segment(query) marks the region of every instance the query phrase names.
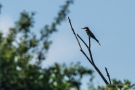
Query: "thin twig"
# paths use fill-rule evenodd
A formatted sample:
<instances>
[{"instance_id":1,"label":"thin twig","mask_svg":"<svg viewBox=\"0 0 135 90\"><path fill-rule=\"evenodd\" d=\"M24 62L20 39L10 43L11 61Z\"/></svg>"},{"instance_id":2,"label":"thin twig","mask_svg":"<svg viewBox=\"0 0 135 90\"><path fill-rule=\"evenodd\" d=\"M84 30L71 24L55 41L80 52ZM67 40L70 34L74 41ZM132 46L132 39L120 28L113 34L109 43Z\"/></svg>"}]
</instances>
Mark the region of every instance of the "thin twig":
<instances>
[{"instance_id":1,"label":"thin twig","mask_svg":"<svg viewBox=\"0 0 135 90\"><path fill-rule=\"evenodd\" d=\"M82 49L82 48L78 39L72 26L70 18L68 17L69 22L71 27L71 31L72 30L75 37L77 41L81 51Z\"/></svg>"},{"instance_id":2,"label":"thin twig","mask_svg":"<svg viewBox=\"0 0 135 90\"><path fill-rule=\"evenodd\" d=\"M91 45L90 36L88 36L89 42L89 48L88 49L90 56L92 63L95 64L93 60L93 58L91 52Z\"/></svg>"},{"instance_id":3,"label":"thin twig","mask_svg":"<svg viewBox=\"0 0 135 90\"><path fill-rule=\"evenodd\" d=\"M92 56L91 50L88 50L90 55L91 60L95 66L95 64Z\"/></svg>"},{"instance_id":4,"label":"thin twig","mask_svg":"<svg viewBox=\"0 0 135 90\"><path fill-rule=\"evenodd\" d=\"M111 85L111 81L110 76L106 67L105 68L107 75L108 78Z\"/></svg>"},{"instance_id":5,"label":"thin twig","mask_svg":"<svg viewBox=\"0 0 135 90\"><path fill-rule=\"evenodd\" d=\"M88 50L89 47L88 46L81 37L77 34L77 35L80 39L85 45L87 48Z\"/></svg>"},{"instance_id":6,"label":"thin twig","mask_svg":"<svg viewBox=\"0 0 135 90\"><path fill-rule=\"evenodd\" d=\"M91 45L90 36L88 36L89 42L89 51L91 47Z\"/></svg>"}]
</instances>

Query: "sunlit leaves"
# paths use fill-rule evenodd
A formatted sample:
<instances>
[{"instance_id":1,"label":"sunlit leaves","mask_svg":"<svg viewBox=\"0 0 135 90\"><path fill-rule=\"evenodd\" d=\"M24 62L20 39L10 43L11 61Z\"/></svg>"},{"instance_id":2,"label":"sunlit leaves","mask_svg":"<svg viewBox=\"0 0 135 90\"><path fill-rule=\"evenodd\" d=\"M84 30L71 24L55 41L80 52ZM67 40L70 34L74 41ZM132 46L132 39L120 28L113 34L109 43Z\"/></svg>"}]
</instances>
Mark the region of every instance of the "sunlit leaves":
<instances>
[{"instance_id":1,"label":"sunlit leaves","mask_svg":"<svg viewBox=\"0 0 135 90\"><path fill-rule=\"evenodd\" d=\"M135 88L135 84L130 84L132 83L128 80L124 80L124 82L123 82L119 80L113 79L112 81L112 85L108 85L108 87L100 86L99 85L98 90L131 90Z\"/></svg>"},{"instance_id":2,"label":"sunlit leaves","mask_svg":"<svg viewBox=\"0 0 135 90\"><path fill-rule=\"evenodd\" d=\"M33 17L34 13L33 15L34 12L31 13L31 16L25 11L21 13L21 15L20 20L16 23L19 30L19 31L23 31L25 34L25 32L29 32L30 31L30 27L32 27L34 23Z\"/></svg>"}]
</instances>

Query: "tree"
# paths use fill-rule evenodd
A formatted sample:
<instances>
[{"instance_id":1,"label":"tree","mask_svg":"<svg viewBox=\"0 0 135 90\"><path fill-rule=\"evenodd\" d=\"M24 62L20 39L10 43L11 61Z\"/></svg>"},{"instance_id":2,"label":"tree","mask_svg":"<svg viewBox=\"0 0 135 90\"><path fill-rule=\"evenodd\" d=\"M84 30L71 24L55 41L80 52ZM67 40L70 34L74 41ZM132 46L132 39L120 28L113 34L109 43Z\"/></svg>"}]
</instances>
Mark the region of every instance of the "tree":
<instances>
[{"instance_id":1,"label":"tree","mask_svg":"<svg viewBox=\"0 0 135 90\"><path fill-rule=\"evenodd\" d=\"M9 31L8 35L4 37L2 32L0 32L0 90L64 90L69 90L73 88L79 90L80 88L81 82L81 78L86 74L92 75L93 71L89 69L87 69L78 64L72 65L69 68L65 65L60 65L56 63L55 65L50 67L46 69L41 68L40 63L44 60L46 59L47 50L48 51L52 41L49 40L50 35L58 30L57 29L56 27L62 23L65 19L68 13L69 13L69 8L68 10L69 5L73 3L73 1L71 0L67 0L65 4L62 7L54 21L51 25L45 25L45 27L41 30L40 31L40 38L37 38L36 36L31 30L34 25L34 17L35 13L34 12L30 13L23 11L20 16L19 20L16 22L15 27L10 28ZM33 59L37 61L34 65L29 62L33 60Z\"/></svg>"}]
</instances>

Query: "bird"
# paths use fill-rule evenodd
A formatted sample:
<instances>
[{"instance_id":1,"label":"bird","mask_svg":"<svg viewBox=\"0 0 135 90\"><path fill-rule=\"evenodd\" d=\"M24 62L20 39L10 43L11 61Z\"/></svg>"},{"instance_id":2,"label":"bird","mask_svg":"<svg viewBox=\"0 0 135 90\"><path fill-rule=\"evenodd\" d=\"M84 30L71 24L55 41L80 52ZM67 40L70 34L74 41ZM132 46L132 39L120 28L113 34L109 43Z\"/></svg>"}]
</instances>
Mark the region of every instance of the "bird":
<instances>
[{"instance_id":1,"label":"bird","mask_svg":"<svg viewBox=\"0 0 135 90\"><path fill-rule=\"evenodd\" d=\"M100 46L101 46L101 45L97 39L96 38L94 34L92 33L88 27L83 27L85 28L81 28L85 30L88 36L96 40Z\"/></svg>"}]
</instances>

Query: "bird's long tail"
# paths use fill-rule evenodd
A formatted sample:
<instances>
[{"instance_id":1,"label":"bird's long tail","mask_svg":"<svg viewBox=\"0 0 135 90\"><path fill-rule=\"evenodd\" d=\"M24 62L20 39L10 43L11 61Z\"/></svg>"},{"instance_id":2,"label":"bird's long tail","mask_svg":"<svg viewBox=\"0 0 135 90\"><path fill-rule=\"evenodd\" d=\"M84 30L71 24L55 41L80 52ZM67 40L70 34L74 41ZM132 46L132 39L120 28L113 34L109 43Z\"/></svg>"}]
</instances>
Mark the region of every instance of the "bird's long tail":
<instances>
[{"instance_id":1,"label":"bird's long tail","mask_svg":"<svg viewBox=\"0 0 135 90\"><path fill-rule=\"evenodd\" d=\"M101 45L97 39L95 37L95 40L99 43L100 47Z\"/></svg>"}]
</instances>

